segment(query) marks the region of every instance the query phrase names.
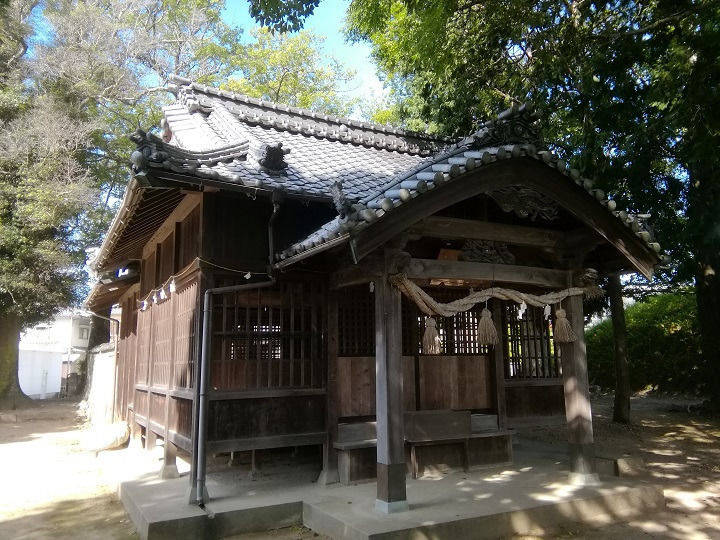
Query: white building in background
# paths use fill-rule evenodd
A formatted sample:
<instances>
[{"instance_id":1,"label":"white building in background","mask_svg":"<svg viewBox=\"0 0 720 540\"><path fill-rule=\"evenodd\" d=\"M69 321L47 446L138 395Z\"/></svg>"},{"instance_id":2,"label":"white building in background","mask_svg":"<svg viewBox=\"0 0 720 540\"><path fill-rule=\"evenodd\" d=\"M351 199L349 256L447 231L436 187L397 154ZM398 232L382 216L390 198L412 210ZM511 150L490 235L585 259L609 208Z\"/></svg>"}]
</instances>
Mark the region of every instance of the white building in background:
<instances>
[{"instance_id":1,"label":"white building in background","mask_svg":"<svg viewBox=\"0 0 720 540\"><path fill-rule=\"evenodd\" d=\"M77 361L84 357L87 350L90 330L90 317L78 312L65 312L56 316L52 321L38 325L27 330L22 334L19 347L19 358L18 373L20 388L28 396L35 399L46 399L67 393L65 385L69 379L68 375L75 372Z\"/></svg>"}]
</instances>

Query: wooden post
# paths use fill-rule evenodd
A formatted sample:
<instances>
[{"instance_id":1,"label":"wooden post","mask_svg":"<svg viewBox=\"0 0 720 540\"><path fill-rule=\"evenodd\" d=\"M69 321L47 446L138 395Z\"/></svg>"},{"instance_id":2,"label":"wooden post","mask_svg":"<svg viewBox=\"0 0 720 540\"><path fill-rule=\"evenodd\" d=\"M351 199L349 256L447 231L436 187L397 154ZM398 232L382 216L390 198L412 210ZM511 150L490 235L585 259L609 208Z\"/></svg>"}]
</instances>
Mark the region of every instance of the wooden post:
<instances>
[{"instance_id":1,"label":"wooden post","mask_svg":"<svg viewBox=\"0 0 720 540\"><path fill-rule=\"evenodd\" d=\"M337 372L338 344L338 292L334 290L328 291L327 324L328 339L327 344L327 355L328 359L326 389L327 394L326 425L328 436L323 448L323 470L318 480L318 484L325 485L339 482L338 469L338 457L333 445L337 440L338 430L338 405L339 407Z\"/></svg>"},{"instance_id":2,"label":"wooden post","mask_svg":"<svg viewBox=\"0 0 720 540\"><path fill-rule=\"evenodd\" d=\"M154 354L153 345L154 333L153 328L155 315L155 303L151 301L150 307L148 309L150 314L150 318L148 330L149 334L148 343L147 361L146 398L146 408L145 412L146 426L145 450L152 450L156 445L157 436L151 427L151 415L154 362Z\"/></svg>"},{"instance_id":3,"label":"wooden post","mask_svg":"<svg viewBox=\"0 0 720 540\"><path fill-rule=\"evenodd\" d=\"M494 361L495 388L496 406L498 421L498 429L502 430L506 429L507 423L507 419L505 389L505 371L504 367L505 363L505 354L506 334L503 325L503 317L501 301L496 299L492 303L492 314L497 331L499 342L493 348L491 353Z\"/></svg>"},{"instance_id":4,"label":"wooden post","mask_svg":"<svg viewBox=\"0 0 720 540\"><path fill-rule=\"evenodd\" d=\"M175 387L174 380L175 357L176 345L176 327L177 293L171 293L171 298L167 301L171 302L170 308L171 312L170 322L171 328L170 353L170 361L165 399L164 424L164 431L163 464L160 473L160 477L164 479L175 478L179 477L176 461L177 453L177 449L174 444L170 442L170 408L172 399L171 392Z\"/></svg>"},{"instance_id":5,"label":"wooden post","mask_svg":"<svg viewBox=\"0 0 720 540\"><path fill-rule=\"evenodd\" d=\"M401 294L388 280L388 274L392 273L392 250L385 253L385 272L375 283L376 366L376 408L377 430L377 490L376 509L385 513L408 510L405 479L406 471L404 449L403 394L403 375L401 326Z\"/></svg>"},{"instance_id":6,"label":"wooden post","mask_svg":"<svg viewBox=\"0 0 720 540\"><path fill-rule=\"evenodd\" d=\"M594 474L593 435L592 418L587 368L586 349L584 334L583 302L581 295L569 296L565 303L567 317L577 337L576 341L570 343L562 344L562 374L564 389L566 417L568 425L568 431L571 466L571 472L576 480L583 482L596 480Z\"/></svg>"}]
</instances>

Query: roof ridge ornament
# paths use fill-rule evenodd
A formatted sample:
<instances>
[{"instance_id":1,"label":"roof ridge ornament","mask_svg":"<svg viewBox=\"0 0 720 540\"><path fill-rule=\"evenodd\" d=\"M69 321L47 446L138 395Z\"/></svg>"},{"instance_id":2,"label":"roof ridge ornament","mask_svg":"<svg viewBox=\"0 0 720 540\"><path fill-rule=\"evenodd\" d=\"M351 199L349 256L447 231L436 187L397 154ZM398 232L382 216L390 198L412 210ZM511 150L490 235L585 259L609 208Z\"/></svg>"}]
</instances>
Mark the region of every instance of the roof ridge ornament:
<instances>
[{"instance_id":1,"label":"roof ridge ornament","mask_svg":"<svg viewBox=\"0 0 720 540\"><path fill-rule=\"evenodd\" d=\"M288 167L288 163L284 160L284 156L290 152L290 149L284 149L281 141L273 144L262 144L256 151L256 158L259 165L264 169L269 171L278 172L282 171Z\"/></svg>"},{"instance_id":2,"label":"roof ridge ornament","mask_svg":"<svg viewBox=\"0 0 720 540\"><path fill-rule=\"evenodd\" d=\"M341 219L345 219L352 211L352 206L343 190L343 185L342 181L336 181L330 188L335 208Z\"/></svg>"},{"instance_id":3,"label":"roof ridge ornament","mask_svg":"<svg viewBox=\"0 0 720 540\"><path fill-rule=\"evenodd\" d=\"M524 144L533 144L538 147L542 146L540 138L540 128L538 120L539 117L531 105L524 103L518 106L514 105L499 114L496 119L486 122L483 127L472 135L471 147L476 149L503 144L519 143Z\"/></svg>"}]
</instances>

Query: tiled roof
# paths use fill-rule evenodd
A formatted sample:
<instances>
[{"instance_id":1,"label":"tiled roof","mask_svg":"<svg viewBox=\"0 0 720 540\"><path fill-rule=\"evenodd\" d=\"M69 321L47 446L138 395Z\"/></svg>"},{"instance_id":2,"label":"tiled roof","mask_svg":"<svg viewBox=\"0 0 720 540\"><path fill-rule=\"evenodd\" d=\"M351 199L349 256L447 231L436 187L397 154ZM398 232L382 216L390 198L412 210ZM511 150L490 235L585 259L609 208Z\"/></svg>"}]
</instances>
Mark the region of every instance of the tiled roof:
<instances>
[{"instance_id":1,"label":"tiled roof","mask_svg":"<svg viewBox=\"0 0 720 540\"><path fill-rule=\"evenodd\" d=\"M139 148L133 155L133 169L137 177L152 171L166 170L246 188L276 190L302 197L332 198L336 182L341 182L344 202L351 209L275 256L282 267L309 250L337 244L411 199L423 195L473 169L498 160L530 157L556 169L584 188L655 251L660 250L638 217L617 209L615 202L555 155L537 144L537 118L526 106L510 109L484 124L479 131L454 144L429 135L389 128L262 101L175 77L171 86L177 97L176 102L164 109L162 137L140 133L135 137Z\"/></svg>"},{"instance_id":2,"label":"tiled roof","mask_svg":"<svg viewBox=\"0 0 720 540\"><path fill-rule=\"evenodd\" d=\"M205 177L242 186L279 190L300 196L330 198L332 184L341 180L346 197L352 200L360 200L397 175L414 167L427 157L450 142L424 134L404 131L279 105L174 78L177 102L164 108L163 138L140 134L137 138L139 148L133 160L137 172L141 170L163 169ZM276 146L279 142L287 153L284 158L286 166L279 171L260 165L259 158L265 146Z\"/></svg>"},{"instance_id":3,"label":"tiled roof","mask_svg":"<svg viewBox=\"0 0 720 540\"><path fill-rule=\"evenodd\" d=\"M470 136L441 155L426 161L408 173L401 175L352 206L353 211L343 218L336 217L305 238L295 243L275 256L278 267L287 266L306 256L310 250L320 251L348 240L353 235L414 198L432 196L430 191L475 169L496 161L527 157L539 160L547 166L554 168L587 191L588 195L596 200L657 253L662 249L644 225L642 217L618 209L615 201L608 198L602 190L593 188L593 181L582 177L577 169L568 168L566 163L548 150L539 150L532 144L515 144L485 147L477 149Z\"/></svg>"}]
</instances>

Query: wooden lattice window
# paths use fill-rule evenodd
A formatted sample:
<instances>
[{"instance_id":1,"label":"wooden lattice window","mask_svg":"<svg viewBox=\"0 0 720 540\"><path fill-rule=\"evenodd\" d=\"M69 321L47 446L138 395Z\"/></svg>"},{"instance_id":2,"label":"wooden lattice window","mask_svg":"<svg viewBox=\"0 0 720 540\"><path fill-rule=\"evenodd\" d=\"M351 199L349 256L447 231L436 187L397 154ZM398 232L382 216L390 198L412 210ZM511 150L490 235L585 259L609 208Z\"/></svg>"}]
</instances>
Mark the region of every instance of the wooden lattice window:
<instances>
[{"instance_id":1,"label":"wooden lattice window","mask_svg":"<svg viewBox=\"0 0 720 540\"><path fill-rule=\"evenodd\" d=\"M325 286L319 282L283 282L272 288L250 290L227 293L214 297L211 378L212 389L221 390L253 390L295 388L324 388L325 350L324 336L325 320Z\"/></svg>"},{"instance_id":2,"label":"wooden lattice window","mask_svg":"<svg viewBox=\"0 0 720 540\"><path fill-rule=\"evenodd\" d=\"M375 356L375 297L368 284L343 288L339 298L339 356ZM436 317L437 326L441 341L441 354L450 355L470 355L487 354L489 350L487 346L478 344L476 337L480 314L484 304L452 317ZM403 355L412 356L423 354L422 341L425 317L412 302L403 296L402 301L402 335ZM470 290L458 288L427 288L427 292L440 302L449 302L467 295Z\"/></svg>"},{"instance_id":3,"label":"wooden lattice window","mask_svg":"<svg viewBox=\"0 0 720 540\"><path fill-rule=\"evenodd\" d=\"M174 381L173 388L193 388L196 345L195 336L197 313L197 293L198 283L194 281L179 288L173 299L175 313L174 317L175 333L174 353L173 358L174 364L173 377Z\"/></svg>"},{"instance_id":4,"label":"wooden lattice window","mask_svg":"<svg viewBox=\"0 0 720 540\"><path fill-rule=\"evenodd\" d=\"M150 383L154 386L159 386L166 387L169 383L172 358L172 347L173 305L171 299L165 299L151 308L152 330L151 338L152 342L150 349L151 355L150 361L152 366Z\"/></svg>"},{"instance_id":5,"label":"wooden lattice window","mask_svg":"<svg viewBox=\"0 0 720 540\"><path fill-rule=\"evenodd\" d=\"M503 307L503 342L505 362L505 377L509 379L530 378L556 378L561 375L560 358L560 350L553 341L552 318L546 320L543 314L543 308L528 306L522 318L519 317L519 305L513 302L504 302Z\"/></svg>"},{"instance_id":6,"label":"wooden lattice window","mask_svg":"<svg viewBox=\"0 0 720 540\"><path fill-rule=\"evenodd\" d=\"M136 370L135 379L138 384L145 384L148 382L148 369L149 365L148 361L150 356L150 336L151 314L149 309L138 313L137 334L138 345L137 349Z\"/></svg>"},{"instance_id":7,"label":"wooden lattice window","mask_svg":"<svg viewBox=\"0 0 720 540\"><path fill-rule=\"evenodd\" d=\"M441 354L448 355L480 355L489 353L489 346L477 343L477 330L481 312L485 305L477 305L465 312L461 312L451 317L435 317L438 332L441 342ZM422 355L422 338L425 328L425 317L412 302L404 297L403 302L403 355ZM425 289L437 302L448 303L466 296L470 293L470 289L453 287L434 287Z\"/></svg>"},{"instance_id":8,"label":"wooden lattice window","mask_svg":"<svg viewBox=\"0 0 720 540\"><path fill-rule=\"evenodd\" d=\"M338 302L338 338L339 356L352 357L375 356L375 296L370 290L369 283L341 289Z\"/></svg>"}]
</instances>

